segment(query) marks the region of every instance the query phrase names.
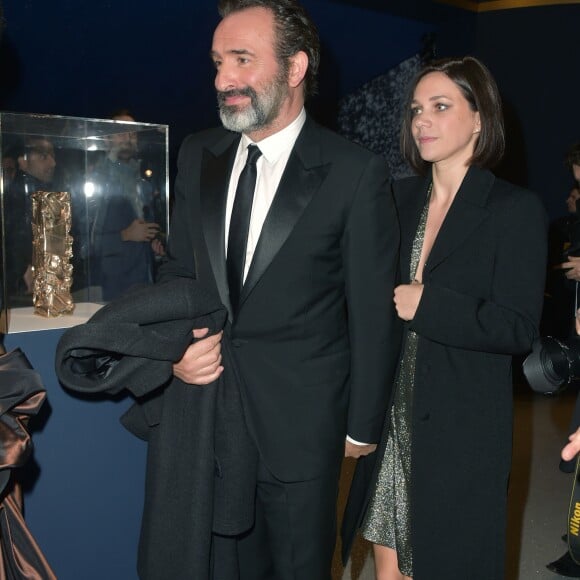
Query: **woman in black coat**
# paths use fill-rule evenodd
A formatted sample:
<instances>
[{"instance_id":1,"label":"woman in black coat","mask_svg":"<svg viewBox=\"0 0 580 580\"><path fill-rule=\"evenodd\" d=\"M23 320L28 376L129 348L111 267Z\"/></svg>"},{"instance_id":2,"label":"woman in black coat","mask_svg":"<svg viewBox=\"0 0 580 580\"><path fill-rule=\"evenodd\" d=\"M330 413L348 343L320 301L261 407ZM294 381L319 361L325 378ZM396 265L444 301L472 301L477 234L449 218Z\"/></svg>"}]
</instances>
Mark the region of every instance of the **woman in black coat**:
<instances>
[{"instance_id":1,"label":"woman in black coat","mask_svg":"<svg viewBox=\"0 0 580 580\"><path fill-rule=\"evenodd\" d=\"M504 576L506 505L512 438L512 355L527 353L538 333L544 288L547 220L543 205L535 194L497 178L488 170L501 158L504 148L504 133L499 92L488 70L478 60L470 57L438 61L428 66L414 79L404 117L401 139L404 156L421 176L400 180L393 185L401 224L401 285L395 289L394 302L406 328L392 408L388 414L362 526L363 536L374 543L377 578L393 580L501 580Z\"/></svg>"}]
</instances>

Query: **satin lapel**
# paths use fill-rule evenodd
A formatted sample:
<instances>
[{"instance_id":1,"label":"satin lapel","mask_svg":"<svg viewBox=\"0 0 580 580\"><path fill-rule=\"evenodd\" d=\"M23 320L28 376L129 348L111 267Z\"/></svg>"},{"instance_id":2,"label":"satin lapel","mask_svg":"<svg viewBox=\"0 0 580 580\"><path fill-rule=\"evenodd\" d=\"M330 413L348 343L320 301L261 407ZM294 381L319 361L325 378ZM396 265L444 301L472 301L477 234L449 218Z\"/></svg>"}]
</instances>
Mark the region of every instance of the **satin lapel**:
<instances>
[{"instance_id":1,"label":"satin lapel","mask_svg":"<svg viewBox=\"0 0 580 580\"><path fill-rule=\"evenodd\" d=\"M227 278L225 248L225 211L229 178L234 160L239 138L230 143L225 149L219 148L211 150L207 149L203 151L201 175L200 180L200 192L202 216L202 225L208 254L221 300L228 310L231 318L232 313Z\"/></svg>"},{"instance_id":2,"label":"satin lapel","mask_svg":"<svg viewBox=\"0 0 580 580\"><path fill-rule=\"evenodd\" d=\"M471 167L462 184L453 203L450 208L428 258L425 271L430 272L449 256L479 225L482 221L488 217L489 212L485 206L491 188L495 179L492 173Z\"/></svg>"},{"instance_id":3,"label":"satin lapel","mask_svg":"<svg viewBox=\"0 0 580 580\"><path fill-rule=\"evenodd\" d=\"M329 165L320 165L320 155L315 153L316 147L306 147L297 142L296 146L290 157L279 186L263 226L249 271L243 287L239 303L242 304L266 270L287 239L295 225L313 196L324 180L329 170ZM316 162L307 167L303 160L308 157Z\"/></svg>"}]
</instances>

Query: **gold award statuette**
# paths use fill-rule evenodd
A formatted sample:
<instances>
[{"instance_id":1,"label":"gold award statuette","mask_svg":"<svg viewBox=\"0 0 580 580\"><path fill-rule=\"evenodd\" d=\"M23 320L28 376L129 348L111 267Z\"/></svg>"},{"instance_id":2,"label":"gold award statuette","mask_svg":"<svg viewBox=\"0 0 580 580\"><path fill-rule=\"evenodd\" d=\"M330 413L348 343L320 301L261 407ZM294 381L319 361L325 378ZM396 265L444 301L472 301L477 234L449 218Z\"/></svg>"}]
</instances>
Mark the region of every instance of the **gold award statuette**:
<instances>
[{"instance_id":1,"label":"gold award statuette","mask_svg":"<svg viewBox=\"0 0 580 580\"><path fill-rule=\"evenodd\" d=\"M66 192L53 192L37 191L32 194L33 272L33 298L34 312L45 317L56 317L73 312L74 306L70 290L72 283L72 238L70 234L71 222L71 211L70 194Z\"/></svg>"}]
</instances>

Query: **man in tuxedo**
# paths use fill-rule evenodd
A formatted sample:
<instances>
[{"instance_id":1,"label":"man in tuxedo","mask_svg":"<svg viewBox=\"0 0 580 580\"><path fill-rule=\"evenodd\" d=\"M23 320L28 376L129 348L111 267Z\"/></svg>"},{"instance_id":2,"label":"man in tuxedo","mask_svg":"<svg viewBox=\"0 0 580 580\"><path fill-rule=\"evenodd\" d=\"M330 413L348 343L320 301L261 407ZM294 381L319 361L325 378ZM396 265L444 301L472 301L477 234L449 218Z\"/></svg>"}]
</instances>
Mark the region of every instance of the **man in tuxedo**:
<instances>
[{"instance_id":1,"label":"man in tuxedo","mask_svg":"<svg viewBox=\"0 0 580 580\"><path fill-rule=\"evenodd\" d=\"M167 262L162 268L160 278L195 277L215 290L230 313L227 328L244 385L242 395L247 424L259 452L255 526L237 542L241 580L329 579L336 529L336 504L342 455L357 457L373 452L380 435L391 387L399 344L399 331L392 303L399 239L395 209L388 189L389 175L383 160L315 123L304 110L305 98L315 92L320 45L316 28L296 0L224 0L218 5L222 19L214 33L211 56L216 68L215 81L222 127L187 136L180 150ZM207 329L194 330L195 341L174 368L174 375L190 385L209 385L221 374L220 335L205 336ZM242 197L249 188L253 197L244 217Z\"/></svg>"}]
</instances>

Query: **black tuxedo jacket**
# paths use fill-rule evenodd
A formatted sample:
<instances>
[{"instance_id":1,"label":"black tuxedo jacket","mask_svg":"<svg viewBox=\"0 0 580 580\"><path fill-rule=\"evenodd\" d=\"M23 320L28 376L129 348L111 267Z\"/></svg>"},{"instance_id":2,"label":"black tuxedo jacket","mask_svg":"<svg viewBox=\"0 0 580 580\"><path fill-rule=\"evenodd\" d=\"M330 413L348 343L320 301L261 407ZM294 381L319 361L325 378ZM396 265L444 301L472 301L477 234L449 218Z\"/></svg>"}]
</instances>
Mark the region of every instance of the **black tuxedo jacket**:
<instances>
[{"instance_id":1,"label":"black tuxedo jacket","mask_svg":"<svg viewBox=\"0 0 580 580\"><path fill-rule=\"evenodd\" d=\"M346 433L361 442L375 442L379 438L399 347L398 324L392 302L399 242L399 230L393 201L388 189L389 175L383 160L307 119L294 147L263 228L241 296L240 310L235 321L232 317L227 284L225 246L225 207L230 174L240 136L220 128L187 137L180 150L169 246L169 259L161 271L161 279L183 276L196 278L213 287L230 313L227 328L244 382L243 396L249 427L269 469L283 481L309 480L340 459Z\"/></svg>"}]
</instances>

